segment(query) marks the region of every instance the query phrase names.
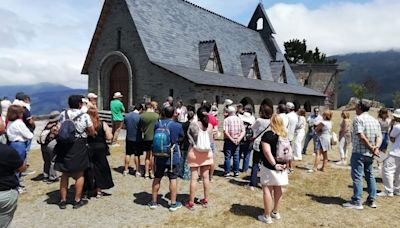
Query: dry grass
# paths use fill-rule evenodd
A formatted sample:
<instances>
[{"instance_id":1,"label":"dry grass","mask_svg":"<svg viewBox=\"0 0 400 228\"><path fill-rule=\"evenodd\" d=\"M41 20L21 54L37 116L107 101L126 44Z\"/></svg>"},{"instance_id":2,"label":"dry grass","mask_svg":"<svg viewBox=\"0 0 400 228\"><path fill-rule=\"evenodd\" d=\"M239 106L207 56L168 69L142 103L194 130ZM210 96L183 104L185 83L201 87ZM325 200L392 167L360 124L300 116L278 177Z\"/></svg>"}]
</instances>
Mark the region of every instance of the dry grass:
<instances>
[{"instance_id":1,"label":"dry grass","mask_svg":"<svg viewBox=\"0 0 400 228\"><path fill-rule=\"evenodd\" d=\"M70 208L61 212L56 205L45 203L49 199L46 194L50 192L52 202L57 200L57 185L48 185L26 179L25 183L30 191L26 194L21 196L13 227L52 227L56 226L67 227L150 227L158 226L189 227L259 227L264 225L256 220L257 215L262 214L262 194L260 188L253 192L242 186L247 184L246 175L233 179L227 179L217 176L211 186L210 208L206 209L199 207L194 211L190 211L184 208L174 213L170 213L164 206L153 211L147 208L144 204L150 200L151 181L131 176L123 177L119 172L113 172L116 187L109 191L113 195L99 200L94 199L85 207L76 212ZM400 217L399 213L400 197L390 198L378 198L378 209L365 208L361 211L342 209L341 204L350 198L352 194L350 170L336 168L333 164L328 171L311 174L307 174L304 169L296 169L295 173L290 176L290 184L285 191L281 207L282 220L276 222L270 227L315 227L319 226L330 227L394 227L399 224ZM122 163L123 155L123 146L112 150L112 155L109 159L113 168L119 167ZM33 151L29 157L34 169L39 171L42 164L39 151ZM186 200L190 184L186 181L179 181L179 200ZM340 112L334 112L334 128L337 133L340 118ZM311 165L313 156L309 155L296 165ZM328 153L331 161L339 158L337 147ZM164 197L168 190L168 183L166 177L162 183L162 188L160 192ZM219 152L217 160L220 165L223 161L223 155ZM198 188L198 196L202 197L202 189ZM165 206L167 202L162 199L161 203ZM382 184L378 183L378 189L382 189ZM366 199L366 191L362 196ZM221 141L217 146L222 147Z\"/></svg>"}]
</instances>

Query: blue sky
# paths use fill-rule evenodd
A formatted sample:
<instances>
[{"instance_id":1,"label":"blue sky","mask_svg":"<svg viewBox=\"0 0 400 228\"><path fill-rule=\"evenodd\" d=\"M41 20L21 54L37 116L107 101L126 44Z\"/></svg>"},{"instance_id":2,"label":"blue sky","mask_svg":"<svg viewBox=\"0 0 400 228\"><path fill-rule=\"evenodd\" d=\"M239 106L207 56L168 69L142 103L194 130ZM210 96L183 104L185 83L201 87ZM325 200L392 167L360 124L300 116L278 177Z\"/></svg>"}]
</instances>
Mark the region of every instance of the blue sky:
<instances>
[{"instance_id":1,"label":"blue sky","mask_svg":"<svg viewBox=\"0 0 400 228\"><path fill-rule=\"evenodd\" d=\"M52 82L59 83L76 88L85 88L87 84L87 76L79 75L102 7L103 0L0 0L0 80L2 85L9 84L32 84L40 82ZM400 12L400 0L268 0L262 0L268 15L277 33L275 37L282 48L283 42L293 38L306 39L309 48L313 49L317 46L328 55L341 54L356 52L381 51L394 49L400 51L400 17L395 16ZM247 24L259 0L191 0L192 2L243 24Z\"/></svg>"}]
</instances>

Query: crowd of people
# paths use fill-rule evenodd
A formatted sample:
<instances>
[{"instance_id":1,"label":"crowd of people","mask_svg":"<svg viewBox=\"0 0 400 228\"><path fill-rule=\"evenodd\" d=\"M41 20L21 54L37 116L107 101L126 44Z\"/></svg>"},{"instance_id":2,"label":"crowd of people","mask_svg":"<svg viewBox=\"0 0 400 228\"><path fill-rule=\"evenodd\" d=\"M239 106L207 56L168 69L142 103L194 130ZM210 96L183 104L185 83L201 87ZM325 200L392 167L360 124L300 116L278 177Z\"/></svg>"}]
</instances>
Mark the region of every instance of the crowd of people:
<instances>
[{"instance_id":1,"label":"crowd of people","mask_svg":"<svg viewBox=\"0 0 400 228\"><path fill-rule=\"evenodd\" d=\"M112 127L100 119L97 107L97 95L91 92L86 97L79 95L73 95L68 98L68 108L60 112L56 111L51 112L48 121L37 140L41 147L43 159L43 182L50 184L60 181L60 200L58 204L60 209L67 209L67 193L70 177L75 181L75 191L73 208L77 209L87 204L91 197L101 198L104 194L103 190L112 188L114 184L107 156L111 154L109 147L118 147L118 136L124 125L126 130L123 176L132 175L152 180L151 192L153 196L147 207L155 209L159 206L157 200L161 179L165 176L169 177L170 200L169 211L175 211L184 206L193 211L197 202L207 209L209 202L209 193L213 180L217 154L216 139L223 137L224 169L223 176L227 178L237 177L242 173L250 175L248 189L253 190L260 184L263 191L264 213L257 218L268 225L275 219L280 219L279 205L283 194L282 187L289 184L289 175L306 154L309 142L313 142L314 165L306 172L311 173L328 171L328 155L338 140L338 150L341 160L335 165L348 165L348 148L352 142L352 152L350 162L353 185L353 198L342 207L357 209L364 209L361 200L363 175L368 183L368 198L365 204L376 209L376 196L389 196L400 195L400 110L395 110L390 121L387 109L380 109L378 120L368 114L370 107L366 101L362 100L356 106L356 116L351 123L349 112L343 111L337 141L332 128L332 112L326 109L320 116L320 110L317 106L307 118L306 111L290 102L278 105L276 114L273 107L267 104L262 104L256 119L252 105L234 104L232 100L226 98L222 111L218 110L218 104L204 101L196 108L190 105L185 106L180 99L175 105L173 97L168 97L161 107L154 101L134 105L126 112L122 102L123 94L116 91L110 104ZM16 209L18 195L27 191L23 185L23 174L29 166L27 155L32 143L35 124L30 113L30 97L23 93L17 93L14 102L2 101L2 116L0 123L0 227L8 227ZM190 193L186 203L176 201L178 178L190 181ZM382 168L384 190L378 194L373 169L374 157ZM196 189L199 182L203 187L203 198L195 203ZM218 117L223 119L222 127L223 133L219 131ZM392 149L387 153L389 141L393 142ZM143 171L140 157L145 154ZM129 166L132 156L134 161L133 169ZM322 155L322 166L319 165Z\"/></svg>"}]
</instances>

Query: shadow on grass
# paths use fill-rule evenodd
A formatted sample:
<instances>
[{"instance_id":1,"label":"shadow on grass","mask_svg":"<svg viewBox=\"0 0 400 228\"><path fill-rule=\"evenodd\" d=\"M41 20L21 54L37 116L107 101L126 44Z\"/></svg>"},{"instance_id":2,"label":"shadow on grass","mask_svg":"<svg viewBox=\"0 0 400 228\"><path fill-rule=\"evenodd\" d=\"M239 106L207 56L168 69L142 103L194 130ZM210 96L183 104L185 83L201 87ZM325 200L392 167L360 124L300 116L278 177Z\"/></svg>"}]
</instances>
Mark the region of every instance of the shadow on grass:
<instances>
[{"instance_id":1,"label":"shadow on grass","mask_svg":"<svg viewBox=\"0 0 400 228\"><path fill-rule=\"evenodd\" d=\"M151 193L145 192L141 192L139 193L135 193L132 195L136 198L132 201L136 204L145 206L149 205L147 204L152 201L152 197ZM160 193L157 197L157 203L161 205L162 207L169 208L169 206L168 201L163 198L161 194Z\"/></svg>"},{"instance_id":2,"label":"shadow on grass","mask_svg":"<svg viewBox=\"0 0 400 228\"><path fill-rule=\"evenodd\" d=\"M44 176L41 172L41 174L39 174L35 177L34 177L29 180L36 181L36 182L39 181L43 181L44 180Z\"/></svg>"},{"instance_id":3,"label":"shadow on grass","mask_svg":"<svg viewBox=\"0 0 400 228\"><path fill-rule=\"evenodd\" d=\"M240 216L245 216L253 218L256 218L258 215L263 214L263 208L247 205L236 204L232 204L230 211L233 214Z\"/></svg>"},{"instance_id":4,"label":"shadow on grass","mask_svg":"<svg viewBox=\"0 0 400 228\"><path fill-rule=\"evenodd\" d=\"M118 166L120 167L116 167L112 168L112 170L121 174L123 174L124 168L123 166ZM130 169L129 172L131 171Z\"/></svg>"},{"instance_id":5,"label":"shadow on grass","mask_svg":"<svg viewBox=\"0 0 400 228\"><path fill-rule=\"evenodd\" d=\"M331 204L342 205L342 204L347 202L346 200L340 197L326 196L320 196L312 194L307 194L305 195L311 198L311 200L312 200L322 204Z\"/></svg>"},{"instance_id":6,"label":"shadow on grass","mask_svg":"<svg viewBox=\"0 0 400 228\"><path fill-rule=\"evenodd\" d=\"M249 184L249 181L245 180L241 180L240 178L240 180L236 179L229 179L229 183L240 186L245 186Z\"/></svg>"},{"instance_id":7,"label":"shadow on grass","mask_svg":"<svg viewBox=\"0 0 400 228\"><path fill-rule=\"evenodd\" d=\"M188 201L190 197L190 195L188 194L177 194L176 200L182 202L184 205L184 202ZM169 199L170 199L170 193L166 193L168 194L165 194L164 198ZM203 187L202 186L203 185L198 185L201 187L197 187L199 188Z\"/></svg>"},{"instance_id":8,"label":"shadow on grass","mask_svg":"<svg viewBox=\"0 0 400 228\"><path fill-rule=\"evenodd\" d=\"M46 194L48 198L45 200L43 201L46 202L48 204L58 205L58 204L60 200L60 190L55 190L47 193ZM71 185L69 189L67 191L67 204L73 204L75 195L75 185Z\"/></svg>"}]
</instances>

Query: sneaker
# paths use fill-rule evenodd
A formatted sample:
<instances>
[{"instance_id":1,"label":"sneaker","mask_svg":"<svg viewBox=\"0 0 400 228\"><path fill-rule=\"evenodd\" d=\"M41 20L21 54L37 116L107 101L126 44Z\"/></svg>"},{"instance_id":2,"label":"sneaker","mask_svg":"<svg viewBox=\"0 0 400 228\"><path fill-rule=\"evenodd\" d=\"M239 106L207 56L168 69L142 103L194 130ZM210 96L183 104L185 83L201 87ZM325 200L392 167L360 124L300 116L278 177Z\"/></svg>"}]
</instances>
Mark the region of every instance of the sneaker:
<instances>
[{"instance_id":1,"label":"sneaker","mask_svg":"<svg viewBox=\"0 0 400 228\"><path fill-rule=\"evenodd\" d=\"M142 177L142 174L140 172L136 172L135 175L137 177Z\"/></svg>"},{"instance_id":2,"label":"sneaker","mask_svg":"<svg viewBox=\"0 0 400 228\"><path fill-rule=\"evenodd\" d=\"M239 175L239 173L234 173L233 177L238 177Z\"/></svg>"},{"instance_id":3,"label":"sneaker","mask_svg":"<svg viewBox=\"0 0 400 228\"><path fill-rule=\"evenodd\" d=\"M227 177L231 177L231 174L230 173L226 173L225 172L224 177L229 178Z\"/></svg>"},{"instance_id":4,"label":"sneaker","mask_svg":"<svg viewBox=\"0 0 400 228\"><path fill-rule=\"evenodd\" d=\"M157 202L149 202L148 205L150 209L155 209L159 207L157 206L159 206Z\"/></svg>"},{"instance_id":5,"label":"sneaker","mask_svg":"<svg viewBox=\"0 0 400 228\"><path fill-rule=\"evenodd\" d=\"M371 208L377 208L377 206L375 202L376 201L365 201L367 202L363 203Z\"/></svg>"},{"instance_id":6,"label":"sneaker","mask_svg":"<svg viewBox=\"0 0 400 228\"><path fill-rule=\"evenodd\" d=\"M255 191L255 187L254 186L246 185L247 188L252 191Z\"/></svg>"},{"instance_id":7,"label":"sneaker","mask_svg":"<svg viewBox=\"0 0 400 228\"><path fill-rule=\"evenodd\" d=\"M144 177L144 179L149 179L149 175L147 174L145 174Z\"/></svg>"},{"instance_id":8,"label":"sneaker","mask_svg":"<svg viewBox=\"0 0 400 228\"><path fill-rule=\"evenodd\" d=\"M188 201L185 205L186 209L187 207L188 209L193 211L194 209L194 203L190 201Z\"/></svg>"},{"instance_id":9,"label":"sneaker","mask_svg":"<svg viewBox=\"0 0 400 228\"><path fill-rule=\"evenodd\" d=\"M177 200L175 204L171 204L169 208L170 211L175 211L182 207L182 203L178 201Z\"/></svg>"},{"instance_id":10,"label":"sneaker","mask_svg":"<svg viewBox=\"0 0 400 228\"><path fill-rule=\"evenodd\" d=\"M208 200L209 199L205 198L201 200L200 201L200 202L204 208L208 208Z\"/></svg>"},{"instance_id":11,"label":"sneaker","mask_svg":"<svg viewBox=\"0 0 400 228\"><path fill-rule=\"evenodd\" d=\"M63 210L64 209L66 209L66 204L67 206L66 201L60 201L58 204L59 208Z\"/></svg>"},{"instance_id":12,"label":"sneaker","mask_svg":"<svg viewBox=\"0 0 400 228\"><path fill-rule=\"evenodd\" d=\"M339 161L334 164L341 166L339 165L344 165L344 162L343 161Z\"/></svg>"},{"instance_id":13,"label":"sneaker","mask_svg":"<svg viewBox=\"0 0 400 228\"><path fill-rule=\"evenodd\" d=\"M59 181L59 178L55 178L57 179L49 179L45 182L48 184L52 184L55 183Z\"/></svg>"},{"instance_id":14,"label":"sneaker","mask_svg":"<svg viewBox=\"0 0 400 228\"><path fill-rule=\"evenodd\" d=\"M360 204L356 204L355 202L349 201L351 202L348 202L341 205L345 208L352 209L362 210L363 208L364 207Z\"/></svg>"},{"instance_id":15,"label":"sneaker","mask_svg":"<svg viewBox=\"0 0 400 228\"><path fill-rule=\"evenodd\" d=\"M280 213L278 212L276 212L272 211L271 216L271 218L278 220L281 219Z\"/></svg>"},{"instance_id":16,"label":"sneaker","mask_svg":"<svg viewBox=\"0 0 400 228\"><path fill-rule=\"evenodd\" d=\"M212 183L213 183L213 178L211 177L209 177L209 182Z\"/></svg>"},{"instance_id":17,"label":"sneaker","mask_svg":"<svg viewBox=\"0 0 400 228\"><path fill-rule=\"evenodd\" d=\"M268 217L264 215L259 215L258 218L258 220L264 223L269 224L273 223L272 218L270 217Z\"/></svg>"},{"instance_id":18,"label":"sneaker","mask_svg":"<svg viewBox=\"0 0 400 228\"><path fill-rule=\"evenodd\" d=\"M127 176L129 174L129 170L124 170L123 172L123 176Z\"/></svg>"},{"instance_id":19,"label":"sneaker","mask_svg":"<svg viewBox=\"0 0 400 228\"><path fill-rule=\"evenodd\" d=\"M96 198L98 199L102 197L103 197L104 193L103 195L103 192L97 192Z\"/></svg>"},{"instance_id":20,"label":"sneaker","mask_svg":"<svg viewBox=\"0 0 400 228\"><path fill-rule=\"evenodd\" d=\"M199 182L197 183L202 183L203 181L203 180L200 176L197 181Z\"/></svg>"},{"instance_id":21,"label":"sneaker","mask_svg":"<svg viewBox=\"0 0 400 228\"><path fill-rule=\"evenodd\" d=\"M88 204L88 201L84 200L81 199L79 202L75 201L73 207L73 209L78 209L87 204Z\"/></svg>"},{"instance_id":22,"label":"sneaker","mask_svg":"<svg viewBox=\"0 0 400 228\"><path fill-rule=\"evenodd\" d=\"M377 196L382 197L392 197L395 195L392 193L387 193L386 191L382 191L378 193L377 192Z\"/></svg>"},{"instance_id":23,"label":"sneaker","mask_svg":"<svg viewBox=\"0 0 400 228\"><path fill-rule=\"evenodd\" d=\"M27 192L26 188L21 186L17 188L17 190L19 194L23 194Z\"/></svg>"}]
</instances>

